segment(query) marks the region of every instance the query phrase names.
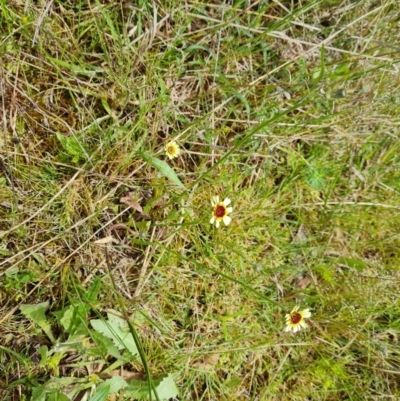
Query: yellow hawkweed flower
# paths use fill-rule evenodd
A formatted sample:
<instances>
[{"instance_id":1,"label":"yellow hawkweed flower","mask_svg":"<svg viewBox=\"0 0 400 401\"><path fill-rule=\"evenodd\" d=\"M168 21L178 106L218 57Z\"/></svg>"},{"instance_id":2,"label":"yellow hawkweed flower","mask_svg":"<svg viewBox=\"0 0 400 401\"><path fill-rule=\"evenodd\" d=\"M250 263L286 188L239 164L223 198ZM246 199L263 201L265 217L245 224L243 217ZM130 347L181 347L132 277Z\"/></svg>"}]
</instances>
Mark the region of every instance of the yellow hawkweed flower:
<instances>
[{"instance_id":1,"label":"yellow hawkweed flower","mask_svg":"<svg viewBox=\"0 0 400 401\"><path fill-rule=\"evenodd\" d=\"M299 306L297 306L290 312L291 313L286 315L286 323L285 332L293 331L295 333L301 329L302 328L307 328L307 324L305 323L305 319L311 317L311 313L309 309L308 308L303 310L304 311L299 311Z\"/></svg>"},{"instance_id":2,"label":"yellow hawkweed flower","mask_svg":"<svg viewBox=\"0 0 400 401\"><path fill-rule=\"evenodd\" d=\"M210 221L211 224L215 224L218 229L221 221L223 221L226 226L228 226L229 225L231 221L231 217L227 215L232 212L234 208L228 206L231 202L230 198L225 198L224 202L220 202L219 197L220 196L214 196L212 199L211 203L213 207L212 217Z\"/></svg>"},{"instance_id":3,"label":"yellow hawkweed flower","mask_svg":"<svg viewBox=\"0 0 400 401\"><path fill-rule=\"evenodd\" d=\"M181 150L180 149L179 145L174 141L171 141L166 144L164 149L165 149L166 154L168 157L171 160L179 156Z\"/></svg>"}]
</instances>

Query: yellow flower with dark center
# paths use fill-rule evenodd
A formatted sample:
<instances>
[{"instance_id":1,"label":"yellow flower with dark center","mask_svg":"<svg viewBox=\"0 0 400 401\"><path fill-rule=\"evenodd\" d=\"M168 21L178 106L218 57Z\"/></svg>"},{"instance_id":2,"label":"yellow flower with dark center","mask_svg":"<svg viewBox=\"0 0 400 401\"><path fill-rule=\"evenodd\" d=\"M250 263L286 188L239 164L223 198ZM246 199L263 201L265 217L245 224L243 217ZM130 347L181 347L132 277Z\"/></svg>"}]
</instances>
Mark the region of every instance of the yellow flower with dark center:
<instances>
[{"instance_id":1,"label":"yellow flower with dark center","mask_svg":"<svg viewBox=\"0 0 400 401\"><path fill-rule=\"evenodd\" d=\"M220 196L214 196L212 199L211 203L213 207L212 217L210 221L211 224L215 224L218 229L220 225L220 223L222 220L227 227L229 225L231 221L231 217L227 215L232 212L234 208L228 206L231 202L230 198L225 198L224 202L220 202L219 197Z\"/></svg>"},{"instance_id":2,"label":"yellow flower with dark center","mask_svg":"<svg viewBox=\"0 0 400 401\"><path fill-rule=\"evenodd\" d=\"M299 306L297 306L290 312L291 313L286 315L286 324L285 331L287 332L292 331L295 333L301 329L302 328L307 328L307 324L305 323L305 319L311 317L311 313L309 309L308 308L303 310L304 311L299 311Z\"/></svg>"},{"instance_id":3,"label":"yellow flower with dark center","mask_svg":"<svg viewBox=\"0 0 400 401\"><path fill-rule=\"evenodd\" d=\"M180 152L180 148L178 144L174 141L171 141L166 144L164 149L165 149L166 154L171 160L179 156Z\"/></svg>"}]
</instances>

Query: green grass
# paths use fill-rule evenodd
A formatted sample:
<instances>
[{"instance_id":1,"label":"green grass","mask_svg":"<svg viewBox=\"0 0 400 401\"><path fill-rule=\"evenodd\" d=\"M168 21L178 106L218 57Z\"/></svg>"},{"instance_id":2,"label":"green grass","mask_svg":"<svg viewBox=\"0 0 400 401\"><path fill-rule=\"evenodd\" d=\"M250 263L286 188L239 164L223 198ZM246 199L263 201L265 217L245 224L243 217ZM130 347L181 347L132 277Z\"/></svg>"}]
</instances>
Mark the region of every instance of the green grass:
<instances>
[{"instance_id":1,"label":"green grass","mask_svg":"<svg viewBox=\"0 0 400 401\"><path fill-rule=\"evenodd\" d=\"M37 395L48 385L77 378L60 389L65 394L86 383L71 399L77 399L93 385L101 396L100 382L118 374L126 380L153 378L156 388L163 374L170 374L179 390L178 400L357 400L400 399L399 372L400 362L399 243L400 205L399 77L398 16L400 8L396 0L329 1L191 2L134 2L82 1L24 2L0 0L0 113L2 117L0 149L0 400L53 400L51 393ZM92 319L106 320L109 311L117 311L130 322L139 352L134 358L117 352L91 326ZM68 343L68 352L58 353L40 324L21 312L21 304L36 305L47 302L46 318L58 343ZM217 229L210 225L212 196L232 199L232 224ZM297 333L285 333L285 315L297 305L312 312L308 328ZM177 140L182 150L180 157L169 161L163 149L169 140ZM119 392L108 399L139 399ZM123 197L134 199L130 208Z\"/></svg>"}]
</instances>

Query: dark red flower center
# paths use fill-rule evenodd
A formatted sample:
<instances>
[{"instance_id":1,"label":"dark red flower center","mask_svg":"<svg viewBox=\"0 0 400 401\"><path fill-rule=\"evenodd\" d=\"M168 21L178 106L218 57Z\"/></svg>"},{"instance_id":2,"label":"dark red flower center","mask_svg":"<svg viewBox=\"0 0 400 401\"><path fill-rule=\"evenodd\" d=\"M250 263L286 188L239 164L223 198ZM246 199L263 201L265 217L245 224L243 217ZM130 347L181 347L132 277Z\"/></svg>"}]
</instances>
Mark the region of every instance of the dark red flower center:
<instances>
[{"instance_id":1,"label":"dark red flower center","mask_svg":"<svg viewBox=\"0 0 400 401\"><path fill-rule=\"evenodd\" d=\"M225 206L221 205L217 205L214 212L215 217L220 218L224 217L226 213L226 209Z\"/></svg>"},{"instance_id":2,"label":"dark red flower center","mask_svg":"<svg viewBox=\"0 0 400 401\"><path fill-rule=\"evenodd\" d=\"M300 313L296 312L292 312L290 318L291 316L291 323L293 324L297 324L301 321L302 317Z\"/></svg>"}]
</instances>

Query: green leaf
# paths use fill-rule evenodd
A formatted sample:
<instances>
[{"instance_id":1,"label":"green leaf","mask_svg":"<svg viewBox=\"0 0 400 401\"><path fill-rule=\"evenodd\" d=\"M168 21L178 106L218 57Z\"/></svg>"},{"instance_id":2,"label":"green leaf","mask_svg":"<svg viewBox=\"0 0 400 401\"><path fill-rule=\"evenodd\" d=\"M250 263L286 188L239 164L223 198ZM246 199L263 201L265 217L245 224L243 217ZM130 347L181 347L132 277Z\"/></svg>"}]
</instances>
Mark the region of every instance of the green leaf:
<instances>
[{"instance_id":1,"label":"green leaf","mask_svg":"<svg viewBox=\"0 0 400 401\"><path fill-rule=\"evenodd\" d=\"M67 137L57 132L56 135L61 144L63 148L70 157L71 155L73 163L77 163L80 159L84 159L85 157L85 150L83 146L75 136L71 136Z\"/></svg>"},{"instance_id":2,"label":"green leaf","mask_svg":"<svg viewBox=\"0 0 400 401\"><path fill-rule=\"evenodd\" d=\"M147 381L141 380L137 380L131 379L133 380L129 380L128 385L124 392L125 395L131 398L139 400L144 400L148 398L149 394L149 386Z\"/></svg>"},{"instance_id":3,"label":"green leaf","mask_svg":"<svg viewBox=\"0 0 400 401\"><path fill-rule=\"evenodd\" d=\"M318 265L315 267L315 271L319 273L323 279L329 283L329 284L334 285L336 282L334 276L334 275L329 267L329 266L321 264L322 265Z\"/></svg>"},{"instance_id":4,"label":"green leaf","mask_svg":"<svg viewBox=\"0 0 400 401\"><path fill-rule=\"evenodd\" d=\"M106 111L109 115L111 117L115 120L117 119L115 112L112 110L111 109L108 103L106 98L105 97L101 97L101 101L102 105Z\"/></svg>"},{"instance_id":5,"label":"green leaf","mask_svg":"<svg viewBox=\"0 0 400 401\"><path fill-rule=\"evenodd\" d=\"M97 347L93 347L88 350L89 354L97 356L104 358L108 355L112 356L118 360L120 360L128 362L129 361L119 353L118 349L111 340L101 333L96 331L91 331L91 336L96 343Z\"/></svg>"},{"instance_id":6,"label":"green leaf","mask_svg":"<svg viewBox=\"0 0 400 401\"><path fill-rule=\"evenodd\" d=\"M74 337L78 337L81 335L86 335L88 331L86 326L86 322L87 316L90 310L89 306L82 304L73 304L60 311L53 312L57 319L57 322L62 325L66 333L70 334L67 340L71 341Z\"/></svg>"},{"instance_id":7,"label":"green leaf","mask_svg":"<svg viewBox=\"0 0 400 401\"><path fill-rule=\"evenodd\" d=\"M82 67L78 65L69 63L59 59L48 56L48 60L53 63L63 68L65 68L76 74L79 74L88 76L92 76L96 74L97 73L101 73L103 70L94 66L87 64L83 67Z\"/></svg>"},{"instance_id":8,"label":"green leaf","mask_svg":"<svg viewBox=\"0 0 400 401\"><path fill-rule=\"evenodd\" d=\"M23 304L20 307L21 312L29 319L39 326L46 334L53 343L56 341L52 333L50 325L47 320L45 313L50 303L46 302L34 305Z\"/></svg>"},{"instance_id":9,"label":"green leaf","mask_svg":"<svg viewBox=\"0 0 400 401\"><path fill-rule=\"evenodd\" d=\"M93 281L93 282L88 289L85 294L85 299L89 302L94 302L96 299L101 287L102 282L100 278L99 277L95 277Z\"/></svg>"},{"instance_id":10,"label":"green leaf","mask_svg":"<svg viewBox=\"0 0 400 401\"><path fill-rule=\"evenodd\" d=\"M251 108L245 96L241 93L237 91L231 87L230 86L228 91L231 93L241 101L245 107L247 112L247 115L250 116L251 114Z\"/></svg>"},{"instance_id":11,"label":"green leaf","mask_svg":"<svg viewBox=\"0 0 400 401\"><path fill-rule=\"evenodd\" d=\"M193 44L184 49L184 53L188 53L192 51L198 52L196 51L202 50L207 51L209 54L211 50L204 46L196 44Z\"/></svg>"},{"instance_id":12,"label":"green leaf","mask_svg":"<svg viewBox=\"0 0 400 401\"><path fill-rule=\"evenodd\" d=\"M138 352L135 342L131 334L128 330L127 323L123 319L118 316L114 314L108 313L108 321L98 320L91 320L90 322L93 328L97 331L103 334L114 342L118 349L127 349L133 356L137 356Z\"/></svg>"},{"instance_id":13,"label":"green leaf","mask_svg":"<svg viewBox=\"0 0 400 401\"><path fill-rule=\"evenodd\" d=\"M315 84L319 83L322 79L324 75L325 71L325 57L324 59L325 54L325 50L324 45L322 45L320 51L320 66L315 72L313 75L313 79L317 80L316 81Z\"/></svg>"},{"instance_id":14,"label":"green leaf","mask_svg":"<svg viewBox=\"0 0 400 401\"><path fill-rule=\"evenodd\" d=\"M65 394L58 391L57 392L53 392L49 394L48 393L47 401L71 401Z\"/></svg>"},{"instance_id":15,"label":"green leaf","mask_svg":"<svg viewBox=\"0 0 400 401\"><path fill-rule=\"evenodd\" d=\"M339 264L347 266L351 268L354 268L358 270L362 270L368 267L366 263L358 259L342 257L340 257L334 261L338 264Z\"/></svg>"},{"instance_id":16,"label":"green leaf","mask_svg":"<svg viewBox=\"0 0 400 401\"><path fill-rule=\"evenodd\" d=\"M178 396L179 395L179 391L172 377L169 373L168 375L162 375L157 379L153 379L154 384L160 400L165 401ZM148 382L143 380L130 380L128 386L124 392L128 396L135 399L142 400L149 400ZM152 399L154 399L154 394L152 391Z\"/></svg>"},{"instance_id":17,"label":"green leaf","mask_svg":"<svg viewBox=\"0 0 400 401\"><path fill-rule=\"evenodd\" d=\"M306 176L306 180L309 185L314 189L318 191L323 190L326 185L326 177L329 173L329 170L326 168L318 168L310 167L310 168L307 175Z\"/></svg>"},{"instance_id":18,"label":"green leaf","mask_svg":"<svg viewBox=\"0 0 400 401\"><path fill-rule=\"evenodd\" d=\"M153 157L145 153L141 153L142 158L147 162L149 163L159 171L162 175L166 177L171 181L178 186L183 189L185 189L185 187L180 180L175 172L166 162L155 157Z\"/></svg>"},{"instance_id":19,"label":"green leaf","mask_svg":"<svg viewBox=\"0 0 400 401\"><path fill-rule=\"evenodd\" d=\"M110 393L110 385L108 385L104 387L97 392L96 393L93 397L91 397L89 401L105 401Z\"/></svg>"},{"instance_id":20,"label":"green leaf","mask_svg":"<svg viewBox=\"0 0 400 401\"><path fill-rule=\"evenodd\" d=\"M48 352L48 347L44 345L38 349L38 352L41 357L41 359L39 363L39 366L46 366L47 362Z\"/></svg>"},{"instance_id":21,"label":"green leaf","mask_svg":"<svg viewBox=\"0 0 400 401\"><path fill-rule=\"evenodd\" d=\"M124 388L128 386L127 382L120 376L115 376L109 379L108 379L102 383L98 386L97 391L99 391L103 389L103 387L108 387L109 389L109 394L115 393Z\"/></svg>"},{"instance_id":22,"label":"green leaf","mask_svg":"<svg viewBox=\"0 0 400 401\"><path fill-rule=\"evenodd\" d=\"M153 380L160 400L169 400L170 398L174 398L178 396L179 395L179 391L174 381L172 376L169 374L156 380Z\"/></svg>"},{"instance_id":23,"label":"green leaf","mask_svg":"<svg viewBox=\"0 0 400 401\"><path fill-rule=\"evenodd\" d=\"M45 401L46 396L46 392L44 388L42 387L35 387L32 389L32 393L31 400L34 401Z\"/></svg>"},{"instance_id":24,"label":"green leaf","mask_svg":"<svg viewBox=\"0 0 400 401\"><path fill-rule=\"evenodd\" d=\"M45 389L49 392L59 391L61 389L65 387L68 387L86 379L73 377L51 377L44 385Z\"/></svg>"},{"instance_id":25,"label":"green leaf","mask_svg":"<svg viewBox=\"0 0 400 401\"><path fill-rule=\"evenodd\" d=\"M71 305L65 312L64 316L61 318L60 322L63 326L66 332L70 334L69 339L70 340L72 336L79 336L87 333L86 326L85 328L83 316L87 316L87 308L81 305L79 306L73 306Z\"/></svg>"}]
</instances>

